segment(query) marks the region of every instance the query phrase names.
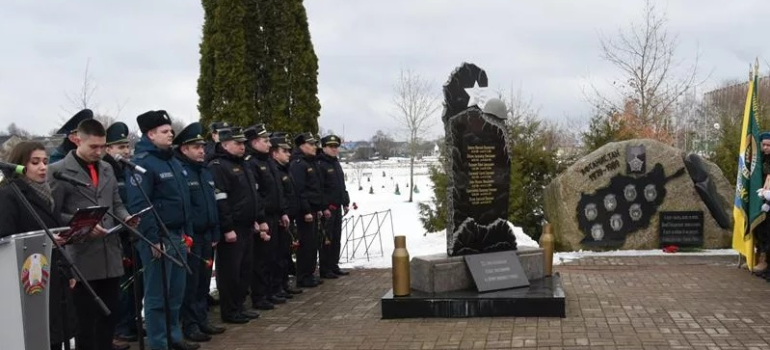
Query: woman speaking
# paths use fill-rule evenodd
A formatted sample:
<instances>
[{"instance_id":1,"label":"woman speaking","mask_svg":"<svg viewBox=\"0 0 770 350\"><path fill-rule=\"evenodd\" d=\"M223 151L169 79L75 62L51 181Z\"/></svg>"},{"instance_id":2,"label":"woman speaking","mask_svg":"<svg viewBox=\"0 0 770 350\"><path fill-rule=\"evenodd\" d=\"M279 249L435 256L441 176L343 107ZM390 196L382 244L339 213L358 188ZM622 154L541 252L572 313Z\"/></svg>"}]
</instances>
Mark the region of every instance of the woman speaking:
<instances>
[{"instance_id":1,"label":"woman speaking","mask_svg":"<svg viewBox=\"0 0 770 350\"><path fill-rule=\"evenodd\" d=\"M43 229L27 210L17 197L9 184L15 183L48 228L54 228L62 226L58 214L61 203L55 203L49 186L46 182L46 177L48 158L44 147L41 143L24 141L18 144L10 152L5 161L26 166L26 174L6 177L0 183L0 237L29 232ZM76 316L73 308L71 290L75 283L69 268L61 266L63 260L58 250L54 249L51 258L51 266L56 268L51 269L49 281L49 328L51 349L69 348L68 342L75 334Z\"/></svg>"}]
</instances>

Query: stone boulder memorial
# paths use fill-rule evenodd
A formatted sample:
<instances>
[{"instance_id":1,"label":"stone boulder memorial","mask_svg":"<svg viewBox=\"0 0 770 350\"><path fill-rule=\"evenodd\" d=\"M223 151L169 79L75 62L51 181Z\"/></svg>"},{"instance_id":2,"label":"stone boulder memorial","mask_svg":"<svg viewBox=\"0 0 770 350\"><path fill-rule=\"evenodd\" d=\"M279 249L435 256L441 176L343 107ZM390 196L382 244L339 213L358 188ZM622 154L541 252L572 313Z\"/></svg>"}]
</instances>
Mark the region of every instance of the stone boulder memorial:
<instances>
[{"instance_id":1,"label":"stone boulder memorial","mask_svg":"<svg viewBox=\"0 0 770 350\"><path fill-rule=\"evenodd\" d=\"M725 248L731 245L731 209L732 187L717 166L695 155L685 155L682 151L654 140L638 139L610 143L582 158L561 174L547 186L544 197L546 218L552 225L557 249L569 251L575 250L654 249L670 245L701 248Z\"/></svg>"}]
</instances>

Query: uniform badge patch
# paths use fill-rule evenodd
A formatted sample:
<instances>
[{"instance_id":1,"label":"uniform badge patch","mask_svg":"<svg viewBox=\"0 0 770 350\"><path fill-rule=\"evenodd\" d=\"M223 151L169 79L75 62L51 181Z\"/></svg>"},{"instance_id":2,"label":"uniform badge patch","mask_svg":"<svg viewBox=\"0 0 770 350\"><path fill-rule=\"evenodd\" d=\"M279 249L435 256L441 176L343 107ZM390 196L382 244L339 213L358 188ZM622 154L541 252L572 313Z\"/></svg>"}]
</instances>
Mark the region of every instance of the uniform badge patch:
<instances>
[{"instance_id":1,"label":"uniform badge patch","mask_svg":"<svg viewBox=\"0 0 770 350\"><path fill-rule=\"evenodd\" d=\"M141 185L141 184L143 180L142 176L131 176L130 179L130 184L135 187Z\"/></svg>"}]
</instances>

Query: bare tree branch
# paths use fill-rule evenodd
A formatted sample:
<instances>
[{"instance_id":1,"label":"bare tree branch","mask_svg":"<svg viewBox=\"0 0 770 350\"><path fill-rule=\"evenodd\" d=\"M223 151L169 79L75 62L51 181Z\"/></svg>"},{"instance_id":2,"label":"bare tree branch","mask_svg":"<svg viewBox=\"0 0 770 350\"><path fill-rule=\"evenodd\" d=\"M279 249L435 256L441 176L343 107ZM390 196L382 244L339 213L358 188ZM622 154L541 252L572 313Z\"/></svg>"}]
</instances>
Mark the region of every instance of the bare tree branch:
<instances>
[{"instance_id":1,"label":"bare tree branch","mask_svg":"<svg viewBox=\"0 0 770 350\"><path fill-rule=\"evenodd\" d=\"M92 100L97 89L96 83L90 73L90 58L86 61L86 66L84 71L82 84L76 92L67 94L67 98L70 102L70 106L67 110L70 114L83 109L94 109L95 107Z\"/></svg>"},{"instance_id":2,"label":"bare tree branch","mask_svg":"<svg viewBox=\"0 0 770 350\"><path fill-rule=\"evenodd\" d=\"M426 135L432 125L439 118L436 114L440 106L438 102L437 94L433 92L431 84L419 75L408 70L402 70L398 80L394 86L394 92L393 103L397 113L392 116L401 126L405 131L410 153L410 183L414 183L413 178L414 163L420 139ZM409 202L412 202L412 195L413 191L410 191Z\"/></svg>"},{"instance_id":3,"label":"bare tree branch","mask_svg":"<svg viewBox=\"0 0 770 350\"><path fill-rule=\"evenodd\" d=\"M659 11L651 1L647 0L643 11L641 23L632 23L627 29L619 29L615 37L611 38L600 35L601 57L619 69L623 79L611 83L617 92L617 96L608 96L592 85L593 96L589 99L595 107L601 111L611 113L626 110L629 102L633 103L635 116L642 125L653 125L657 128L669 130L671 123L670 119L676 104L684 95L705 81L698 79L698 71L699 55L696 51L693 66L681 69L683 61L676 59L676 50L678 46L678 35L668 33L666 13Z\"/></svg>"}]
</instances>

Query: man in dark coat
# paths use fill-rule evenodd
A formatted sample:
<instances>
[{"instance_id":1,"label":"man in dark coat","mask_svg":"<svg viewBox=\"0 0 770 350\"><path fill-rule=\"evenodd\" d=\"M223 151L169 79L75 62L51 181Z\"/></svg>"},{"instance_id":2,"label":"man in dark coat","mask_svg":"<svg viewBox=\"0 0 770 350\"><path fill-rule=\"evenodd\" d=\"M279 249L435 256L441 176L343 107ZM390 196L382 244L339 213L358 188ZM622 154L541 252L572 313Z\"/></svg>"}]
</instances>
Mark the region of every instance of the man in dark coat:
<instances>
[{"instance_id":1,"label":"man in dark coat","mask_svg":"<svg viewBox=\"0 0 770 350\"><path fill-rule=\"evenodd\" d=\"M106 153L102 159L111 166L116 177L120 196L123 203L127 203L125 179L125 170L123 164L117 161L115 157L119 156L128 159L131 153L128 140L129 130L127 124L120 122L115 122L107 128L106 145ZM127 288L121 290L119 296L119 308L113 311L118 318L115 333L116 344L124 342L137 341L139 333L136 326L136 310L134 294L134 285L132 284ZM120 281L121 285L128 283L132 280L141 292L141 276L134 276L135 272L141 270L141 265L133 252L133 236L125 229L119 232L121 242L125 272ZM141 301L144 293L140 293L137 298L140 302L139 308L141 309Z\"/></svg>"},{"instance_id":2,"label":"man in dark coat","mask_svg":"<svg viewBox=\"0 0 770 350\"><path fill-rule=\"evenodd\" d=\"M93 119L93 112L89 109L85 109L78 112L65 123L55 134L64 135L64 139L62 142L50 156L49 162L52 164L62 160L68 153L76 148L75 141L76 137L75 133L79 124L84 120Z\"/></svg>"},{"instance_id":3,"label":"man in dark coat","mask_svg":"<svg viewBox=\"0 0 770 350\"><path fill-rule=\"evenodd\" d=\"M259 312L245 309L244 304L252 280L253 246L254 232L259 232L259 239L267 240L269 227L264 223L264 210L257 191L254 175L243 158L245 151L244 143L246 139L240 127L219 130L220 141L216 146L214 157L209 163L209 167L214 177L221 238L217 248L216 264L217 268L217 285L220 296L220 309L223 322L227 323L242 324L259 317Z\"/></svg>"},{"instance_id":4,"label":"man in dark coat","mask_svg":"<svg viewBox=\"0 0 770 350\"><path fill-rule=\"evenodd\" d=\"M215 183L211 173L204 163L204 146L205 142L201 135L203 131L200 123L194 122L183 129L174 139L175 155L181 162L183 167L187 172L187 184L189 188L193 215L193 231L190 235L194 241L188 257L188 263L193 273L187 277L184 299L181 312L183 332L187 339L198 342L211 340L211 335L223 333L226 329L209 324L207 298L212 272L210 263L213 258L213 249L219 239L218 215L214 189Z\"/></svg>"},{"instance_id":5,"label":"man in dark coat","mask_svg":"<svg viewBox=\"0 0 770 350\"><path fill-rule=\"evenodd\" d=\"M325 224L326 232L326 240L320 251L320 277L325 278L335 278L341 276L350 274L340 269L339 264L339 258L341 246L341 237L343 209L347 213L350 200L345 184L343 171L337 157L339 152L340 138L335 135L328 135L321 139L322 151L317 157L322 181L324 210L323 215L326 220Z\"/></svg>"},{"instance_id":6,"label":"man in dark coat","mask_svg":"<svg viewBox=\"0 0 770 350\"><path fill-rule=\"evenodd\" d=\"M93 119L88 119L81 122L77 129L78 146L61 161L49 166L48 175L54 196L63 202L61 214L63 222L68 222L78 209L97 205L109 207L114 215L125 220L129 219L129 214L120 198L118 182L112 167L101 159L103 150L106 146L106 131L101 123ZM124 273L121 245L119 235L108 234L107 230L119 224L110 215L105 215L86 241L70 244L68 250L84 277L110 310L115 310L118 305L120 278ZM108 349L112 346L117 317L115 313L105 317L87 289L80 285L73 290L78 313L78 317L81 328L76 340L80 350L97 349ZM91 184L91 188L83 189L65 181L54 179L52 175L57 172L61 172Z\"/></svg>"},{"instance_id":7,"label":"man in dark coat","mask_svg":"<svg viewBox=\"0 0 770 350\"><path fill-rule=\"evenodd\" d=\"M294 153L289 170L295 186L298 205L298 217L296 221L299 246L297 253L297 286L301 288L309 288L316 287L319 283L319 279L314 275L317 263L317 250L318 245L317 228L318 212L323 211L322 190L318 175L315 158L316 154L316 140L311 133L301 133L294 140L299 150Z\"/></svg>"},{"instance_id":8,"label":"man in dark coat","mask_svg":"<svg viewBox=\"0 0 770 350\"><path fill-rule=\"evenodd\" d=\"M245 135L247 139L245 159L253 171L258 188L258 192L265 208L265 220L270 230L270 240L255 240L254 251L254 272L251 290L252 307L261 310L268 310L274 308L273 304L281 304L286 303L286 297L281 295L279 277L280 269L278 263L278 248L280 227L287 227L289 219L284 211L284 207L281 202L280 188L281 184L275 179L268 163L270 156L270 146L269 135L263 123L245 129Z\"/></svg>"},{"instance_id":9,"label":"man in dark coat","mask_svg":"<svg viewBox=\"0 0 770 350\"><path fill-rule=\"evenodd\" d=\"M280 283L280 288L284 292L277 294L286 298L292 298L292 294L300 294L304 291L300 289L294 288L289 285L289 273L292 269L296 271L292 257L292 245L295 240L292 231L295 226L294 222L297 218L298 212L298 205L293 182L289 173L289 167L292 147L290 139L288 134L283 132L275 132L270 135L271 153L271 157L268 163L274 178L280 183L279 190L280 200L279 202L283 212L288 216L289 221L289 225L284 227L279 227L277 257L278 255L278 278L276 282Z\"/></svg>"},{"instance_id":10,"label":"man in dark coat","mask_svg":"<svg viewBox=\"0 0 770 350\"><path fill-rule=\"evenodd\" d=\"M144 267L145 297L144 303L148 346L152 349L163 349L172 348L176 350L198 349L201 345L184 342L179 322L186 281L186 270L161 257L159 249L181 260L186 260L186 249L182 244L183 233L193 233L193 217L186 173L178 159L174 157L172 147L173 133L169 116L164 110L147 112L137 117L137 122L143 135L136 146L134 163L147 170L144 174L126 172L129 179L127 193L129 210L135 214L151 204L162 222L158 222L153 214L142 216L140 230L153 245L142 242L136 245ZM163 286L164 282L168 288L168 300L170 323L171 344L167 343L166 331ZM144 190L152 203L147 203L138 186ZM168 237L160 228L161 223L168 229ZM162 267L166 272L166 280L162 279Z\"/></svg>"}]
</instances>

